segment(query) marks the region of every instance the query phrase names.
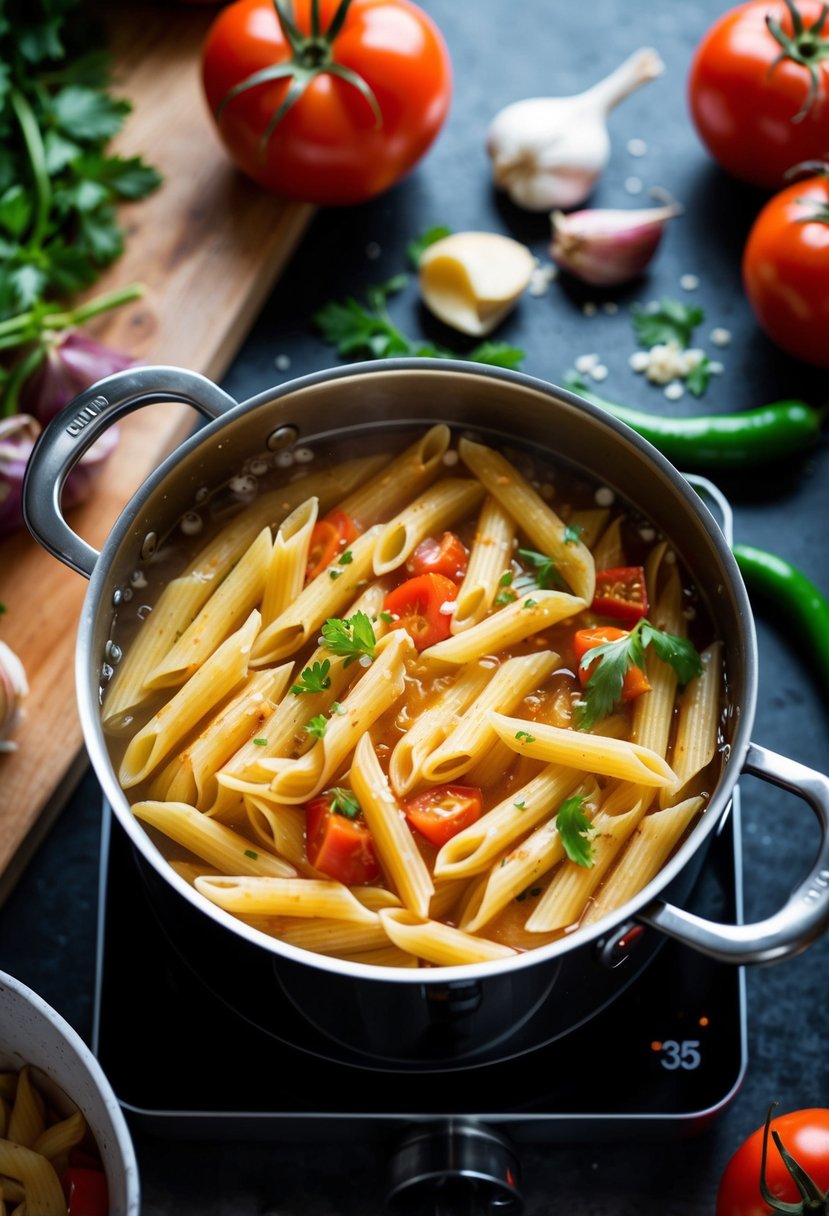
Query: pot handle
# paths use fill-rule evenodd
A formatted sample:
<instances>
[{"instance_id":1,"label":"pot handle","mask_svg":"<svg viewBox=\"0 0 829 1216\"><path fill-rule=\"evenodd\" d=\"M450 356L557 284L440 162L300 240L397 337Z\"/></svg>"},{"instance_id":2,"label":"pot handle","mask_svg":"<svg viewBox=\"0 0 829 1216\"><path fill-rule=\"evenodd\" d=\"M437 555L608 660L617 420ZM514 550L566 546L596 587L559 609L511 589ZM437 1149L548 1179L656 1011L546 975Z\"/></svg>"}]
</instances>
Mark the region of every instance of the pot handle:
<instances>
[{"instance_id":1,"label":"pot handle","mask_svg":"<svg viewBox=\"0 0 829 1216\"><path fill-rule=\"evenodd\" d=\"M685 944L720 961L737 964L771 963L801 952L829 926L829 777L788 758L751 743L742 770L760 777L797 795L813 809L820 823L822 838L814 865L780 910L767 918L753 923L728 926L712 922L662 901L656 901L638 914L643 921Z\"/></svg>"},{"instance_id":2,"label":"pot handle","mask_svg":"<svg viewBox=\"0 0 829 1216\"><path fill-rule=\"evenodd\" d=\"M61 493L68 474L98 437L120 418L146 405L161 402L177 402L190 405L210 419L218 417L237 405L234 399L205 376L179 367L156 365L130 368L100 380L73 399L52 419L39 437L27 464L22 493L23 517L30 531L44 548L75 571L89 578L97 560L98 552L74 532L65 519L61 509Z\"/></svg>"}]
</instances>

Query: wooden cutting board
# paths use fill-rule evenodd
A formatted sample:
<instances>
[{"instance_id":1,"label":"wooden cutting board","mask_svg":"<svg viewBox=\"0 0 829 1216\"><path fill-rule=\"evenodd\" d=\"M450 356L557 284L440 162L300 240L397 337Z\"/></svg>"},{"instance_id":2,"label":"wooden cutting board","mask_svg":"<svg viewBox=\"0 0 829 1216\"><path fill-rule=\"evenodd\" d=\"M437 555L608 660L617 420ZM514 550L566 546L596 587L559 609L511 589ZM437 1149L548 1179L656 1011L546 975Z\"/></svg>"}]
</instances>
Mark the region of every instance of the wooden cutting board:
<instances>
[{"instance_id":1,"label":"wooden cutting board","mask_svg":"<svg viewBox=\"0 0 829 1216\"><path fill-rule=\"evenodd\" d=\"M115 64L113 92L130 100L134 108L113 148L125 155L141 154L163 174L163 184L151 197L122 207L126 252L95 286L94 294L141 281L146 291L140 300L98 319L87 329L101 340L145 362L181 365L220 379L312 218L313 208L273 197L236 172L218 141L201 95L199 56L203 38L218 9L171 3L128 3L102 4ZM0 902L4 901L41 838L70 795L87 762L75 700L74 646L86 582L44 551L26 532L0 542L0 601L7 610L0 618L0 636L24 662L29 684L24 720L15 735L16 751L0 755ZM75 530L98 549L123 506L144 478L189 431L195 416L184 406L162 403L133 414L121 423L121 441L92 499L69 516Z\"/></svg>"}]
</instances>

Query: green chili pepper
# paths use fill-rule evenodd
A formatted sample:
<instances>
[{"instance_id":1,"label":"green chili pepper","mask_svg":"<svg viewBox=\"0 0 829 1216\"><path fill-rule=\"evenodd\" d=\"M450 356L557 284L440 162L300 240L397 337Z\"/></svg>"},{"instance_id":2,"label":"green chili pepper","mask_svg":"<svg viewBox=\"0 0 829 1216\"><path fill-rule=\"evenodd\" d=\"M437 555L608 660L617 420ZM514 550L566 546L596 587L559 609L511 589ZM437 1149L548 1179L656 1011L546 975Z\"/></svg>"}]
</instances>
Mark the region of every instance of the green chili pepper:
<instances>
[{"instance_id":1,"label":"green chili pepper","mask_svg":"<svg viewBox=\"0 0 829 1216\"><path fill-rule=\"evenodd\" d=\"M584 380L575 373L568 373L563 381L566 387L606 411L638 432L681 470L739 471L780 461L812 449L818 440L825 411L796 400L785 400L750 410L724 414L676 418L652 414L608 401L589 390Z\"/></svg>"},{"instance_id":2,"label":"green chili pepper","mask_svg":"<svg viewBox=\"0 0 829 1216\"><path fill-rule=\"evenodd\" d=\"M829 601L817 587L803 572L783 558L751 546L739 544L733 546L733 552L749 592L765 602L785 619L789 636L798 638L798 645L809 657L825 687L829 688Z\"/></svg>"}]
</instances>

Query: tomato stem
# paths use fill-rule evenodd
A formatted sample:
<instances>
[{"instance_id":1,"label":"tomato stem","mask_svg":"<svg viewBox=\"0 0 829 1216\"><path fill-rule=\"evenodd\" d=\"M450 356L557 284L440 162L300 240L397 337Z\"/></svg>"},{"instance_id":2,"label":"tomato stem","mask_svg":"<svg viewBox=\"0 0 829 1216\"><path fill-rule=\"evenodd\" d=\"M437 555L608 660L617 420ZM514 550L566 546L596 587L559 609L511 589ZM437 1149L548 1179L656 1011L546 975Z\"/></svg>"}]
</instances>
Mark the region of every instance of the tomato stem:
<instances>
[{"instance_id":1,"label":"tomato stem","mask_svg":"<svg viewBox=\"0 0 829 1216\"><path fill-rule=\"evenodd\" d=\"M382 114L376 98L368 83L352 69L334 61L334 43L345 22L352 0L341 0L327 28L323 31L320 18L319 0L312 0L310 20L311 30L309 35L303 34L294 20L293 6L286 0L273 0L274 9L281 31L290 50L290 58L257 71L235 85L221 100L216 108L216 117L219 122L227 106L240 94L258 86L282 80L290 81L286 94L268 122L259 142L260 156L264 159L271 138L285 115L301 97L316 77L325 74L336 77L355 88L364 98L372 111L376 127L382 126Z\"/></svg>"},{"instance_id":2,"label":"tomato stem","mask_svg":"<svg viewBox=\"0 0 829 1216\"><path fill-rule=\"evenodd\" d=\"M806 26L793 0L784 0L792 21L792 35L787 34L777 20L770 16L764 18L770 33L782 49L769 67L770 74L780 62L788 59L806 68L809 76L809 84L804 103L791 121L799 122L805 119L819 95L821 82L817 66L829 57L829 39L824 34L824 27L829 16L829 5L824 4L819 15L810 26Z\"/></svg>"},{"instance_id":3,"label":"tomato stem","mask_svg":"<svg viewBox=\"0 0 829 1216\"><path fill-rule=\"evenodd\" d=\"M763 1200L776 1212L789 1213L795 1216L806 1216L809 1212L825 1216L829 1211L829 1196L823 1192L785 1148L777 1131L770 1128L772 1113L777 1103L772 1103L767 1113L763 1135L760 1178L760 1189ZM770 1132L784 1164L802 1197L802 1202L791 1203L783 1201L771 1193L766 1178L768 1142Z\"/></svg>"}]
</instances>

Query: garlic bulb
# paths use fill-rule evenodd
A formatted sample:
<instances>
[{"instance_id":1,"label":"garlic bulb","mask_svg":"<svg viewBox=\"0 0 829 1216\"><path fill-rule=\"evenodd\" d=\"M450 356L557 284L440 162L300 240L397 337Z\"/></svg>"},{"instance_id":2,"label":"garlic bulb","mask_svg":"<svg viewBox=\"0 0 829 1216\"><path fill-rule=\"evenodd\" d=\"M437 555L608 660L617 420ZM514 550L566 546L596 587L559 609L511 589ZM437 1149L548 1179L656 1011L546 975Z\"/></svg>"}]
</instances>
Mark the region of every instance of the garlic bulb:
<instances>
[{"instance_id":1,"label":"garlic bulb","mask_svg":"<svg viewBox=\"0 0 829 1216\"><path fill-rule=\"evenodd\" d=\"M419 261L419 282L422 299L433 314L456 330L474 336L482 336L491 332L515 305L529 283L536 266L536 259L527 247L514 239L493 232L472 231L453 234L435 242L425 249Z\"/></svg>"},{"instance_id":2,"label":"garlic bulb","mask_svg":"<svg viewBox=\"0 0 829 1216\"><path fill-rule=\"evenodd\" d=\"M597 286L613 286L625 283L638 276L652 259L660 243L667 221L682 210L675 204L634 210L614 209L589 209L565 214L559 210L551 214L552 236L550 251L551 259L562 269L585 282Z\"/></svg>"},{"instance_id":3,"label":"garlic bulb","mask_svg":"<svg viewBox=\"0 0 829 1216\"><path fill-rule=\"evenodd\" d=\"M491 122L485 142L496 186L504 190L516 205L532 211L576 207L588 197L609 160L611 146L606 117L618 103L643 84L661 75L665 66L657 52L649 47L635 52L607 77L580 94L562 97L534 97L515 102L502 109Z\"/></svg>"},{"instance_id":4,"label":"garlic bulb","mask_svg":"<svg viewBox=\"0 0 829 1216\"><path fill-rule=\"evenodd\" d=\"M0 752L15 750L16 744L9 738L19 724L22 716L21 704L24 697L28 695L29 690L24 668L20 659L4 642L0 641Z\"/></svg>"}]
</instances>

